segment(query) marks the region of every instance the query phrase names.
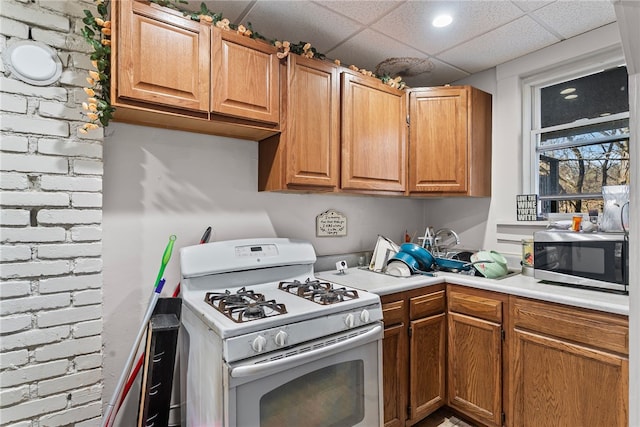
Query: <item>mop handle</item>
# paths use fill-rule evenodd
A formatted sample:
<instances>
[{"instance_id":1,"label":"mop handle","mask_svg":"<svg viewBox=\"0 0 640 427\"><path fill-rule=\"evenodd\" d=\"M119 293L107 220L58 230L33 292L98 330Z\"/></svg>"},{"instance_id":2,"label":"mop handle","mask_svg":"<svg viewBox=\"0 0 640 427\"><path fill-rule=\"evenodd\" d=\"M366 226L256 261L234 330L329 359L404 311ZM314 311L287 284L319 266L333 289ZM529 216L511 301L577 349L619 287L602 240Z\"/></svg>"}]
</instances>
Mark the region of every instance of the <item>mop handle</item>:
<instances>
[{"instance_id":1,"label":"mop handle","mask_svg":"<svg viewBox=\"0 0 640 427\"><path fill-rule=\"evenodd\" d=\"M162 259L159 273L154 286L154 291L142 324L135 342L131 350L123 371L120 377L111 399L106 409L105 415L103 419L102 427L107 427L111 426L113 421L112 416L113 410L117 403L124 384L129 376L138 348L154 309L162 287L160 284L164 285L164 280L161 279L167 264L169 262L176 237L175 235L171 235L168 243L165 249Z\"/></svg>"}]
</instances>

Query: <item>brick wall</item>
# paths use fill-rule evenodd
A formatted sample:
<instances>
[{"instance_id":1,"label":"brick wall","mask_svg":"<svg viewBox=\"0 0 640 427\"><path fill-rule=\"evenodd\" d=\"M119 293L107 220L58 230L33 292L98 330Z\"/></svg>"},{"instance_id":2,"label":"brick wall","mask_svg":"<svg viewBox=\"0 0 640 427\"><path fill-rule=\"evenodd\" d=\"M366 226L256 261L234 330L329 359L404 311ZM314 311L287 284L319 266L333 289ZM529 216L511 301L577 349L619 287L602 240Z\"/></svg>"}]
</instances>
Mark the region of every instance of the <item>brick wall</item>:
<instances>
[{"instance_id":1,"label":"brick wall","mask_svg":"<svg viewBox=\"0 0 640 427\"><path fill-rule=\"evenodd\" d=\"M0 51L20 40L30 39L44 43L56 50L63 65L63 73L59 81L47 87L33 86L14 78L5 63L0 64L0 242L0 426L100 426L102 404L102 236L102 128L85 135L77 133L83 121L81 103L87 99L82 89L90 66L88 46L81 36L83 9L95 9L92 1L74 0L0 0Z\"/></svg>"}]
</instances>

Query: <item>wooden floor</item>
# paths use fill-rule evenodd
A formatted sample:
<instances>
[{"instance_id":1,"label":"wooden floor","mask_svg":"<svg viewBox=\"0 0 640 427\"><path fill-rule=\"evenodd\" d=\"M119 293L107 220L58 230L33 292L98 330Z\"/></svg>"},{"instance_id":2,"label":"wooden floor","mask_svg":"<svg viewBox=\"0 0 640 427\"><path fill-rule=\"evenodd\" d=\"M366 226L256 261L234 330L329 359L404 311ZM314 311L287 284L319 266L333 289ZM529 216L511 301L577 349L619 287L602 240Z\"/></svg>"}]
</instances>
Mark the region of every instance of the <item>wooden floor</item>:
<instances>
[{"instance_id":1,"label":"wooden floor","mask_svg":"<svg viewBox=\"0 0 640 427\"><path fill-rule=\"evenodd\" d=\"M414 425L413 427L477 427L474 425L464 421L454 414L447 408L441 408L426 419Z\"/></svg>"}]
</instances>

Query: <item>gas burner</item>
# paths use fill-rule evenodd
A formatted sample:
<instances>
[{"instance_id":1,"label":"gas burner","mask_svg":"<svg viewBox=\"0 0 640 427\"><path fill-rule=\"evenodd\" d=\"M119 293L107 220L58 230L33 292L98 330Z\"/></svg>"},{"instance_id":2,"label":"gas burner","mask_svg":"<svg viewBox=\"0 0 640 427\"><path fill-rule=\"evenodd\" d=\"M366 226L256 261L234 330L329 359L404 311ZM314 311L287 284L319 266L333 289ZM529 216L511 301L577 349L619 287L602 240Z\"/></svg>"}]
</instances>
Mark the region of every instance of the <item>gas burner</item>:
<instances>
[{"instance_id":1,"label":"gas burner","mask_svg":"<svg viewBox=\"0 0 640 427\"><path fill-rule=\"evenodd\" d=\"M319 280L313 280L307 279L303 282L296 280L292 282L280 282L278 287L280 289L319 304L326 305L337 303L347 300L359 298L356 290L350 290L343 287L339 288L328 282L322 282Z\"/></svg>"},{"instance_id":2,"label":"gas burner","mask_svg":"<svg viewBox=\"0 0 640 427\"><path fill-rule=\"evenodd\" d=\"M256 293L244 287L233 293L227 290L223 293L209 292L205 294L205 301L230 319L238 323L265 318L287 313L285 305L277 303L275 300L266 301L263 294Z\"/></svg>"}]
</instances>

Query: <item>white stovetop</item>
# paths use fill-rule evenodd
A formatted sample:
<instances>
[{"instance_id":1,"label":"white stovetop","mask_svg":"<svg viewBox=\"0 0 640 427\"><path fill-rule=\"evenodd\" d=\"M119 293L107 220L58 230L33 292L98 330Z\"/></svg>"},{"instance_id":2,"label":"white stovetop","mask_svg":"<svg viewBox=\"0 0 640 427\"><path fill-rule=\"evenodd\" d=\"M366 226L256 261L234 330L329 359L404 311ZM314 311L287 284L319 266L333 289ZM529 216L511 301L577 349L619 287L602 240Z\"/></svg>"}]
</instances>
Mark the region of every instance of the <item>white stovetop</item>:
<instances>
[{"instance_id":1,"label":"white stovetop","mask_svg":"<svg viewBox=\"0 0 640 427\"><path fill-rule=\"evenodd\" d=\"M318 278L380 295L385 295L431 285L439 284L444 282L536 299L607 312L625 315L629 315L629 296L617 294L542 283L537 279L519 274L498 280L452 273L438 272L436 278L417 274L407 278L400 278L386 275L359 268L349 268L344 275L334 270L315 273Z\"/></svg>"}]
</instances>

